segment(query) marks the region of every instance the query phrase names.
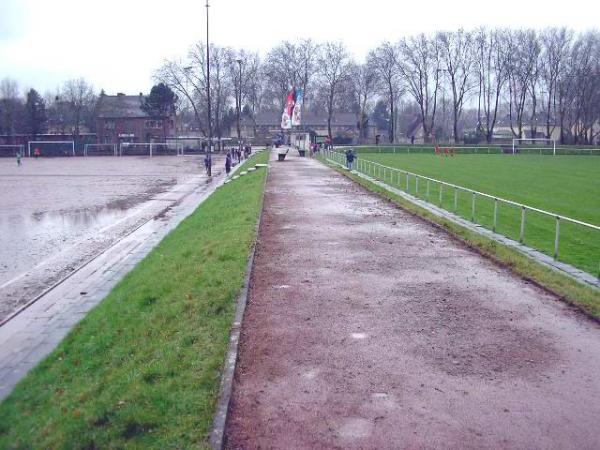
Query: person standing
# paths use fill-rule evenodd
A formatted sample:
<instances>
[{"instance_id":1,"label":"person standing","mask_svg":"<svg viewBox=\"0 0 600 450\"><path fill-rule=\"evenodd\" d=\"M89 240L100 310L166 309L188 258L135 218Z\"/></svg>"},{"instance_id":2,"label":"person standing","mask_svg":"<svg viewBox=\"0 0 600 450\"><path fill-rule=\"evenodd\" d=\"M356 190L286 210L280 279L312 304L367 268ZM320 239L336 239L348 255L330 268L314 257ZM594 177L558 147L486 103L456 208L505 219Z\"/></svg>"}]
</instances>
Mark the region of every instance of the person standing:
<instances>
[{"instance_id":1,"label":"person standing","mask_svg":"<svg viewBox=\"0 0 600 450\"><path fill-rule=\"evenodd\" d=\"M206 169L207 176L210 172L210 170L212 166L211 156L208 154L207 154L204 159L205 171Z\"/></svg>"},{"instance_id":2,"label":"person standing","mask_svg":"<svg viewBox=\"0 0 600 450\"><path fill-rule=\"evenodd\" d=\"M347 168L348 170L352 170L353 168L353 164L355 157L355 156L352 149L348 149L346 152L346 158Z\"/></svg>"},{"instance_id":3,"label":"person standing","mask_svg":"<svg viewBox=\"0 0 600 450\"><path fill-rule=\"evenodd\" d=\"M18 149L16 155L17 162L18 166L21 166L22 164L21 160L22 154L21 156L21 151L22 150Z\"/></svg>"},{"instance_id":4,"label":"person standing","mask_svg":"<svg viewBox=\"0 0 600 450\"><path fill-rule=\"evenodd\" d=\"M231 170L232 162L231 152L228 152L226 156L225 163L226 176L227 174L228 176Z\"/></svg>"}]
</instances>

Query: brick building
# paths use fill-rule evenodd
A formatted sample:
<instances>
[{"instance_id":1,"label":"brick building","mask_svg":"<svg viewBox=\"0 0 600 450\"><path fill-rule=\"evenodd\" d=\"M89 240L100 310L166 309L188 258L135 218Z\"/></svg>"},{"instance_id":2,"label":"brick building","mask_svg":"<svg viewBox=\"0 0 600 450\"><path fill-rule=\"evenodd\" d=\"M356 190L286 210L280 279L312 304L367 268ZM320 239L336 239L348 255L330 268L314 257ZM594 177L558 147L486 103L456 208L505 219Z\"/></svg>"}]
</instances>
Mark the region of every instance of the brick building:
<instances>
[{"instance_id":1,"label":"brick building","mask_svg":"<svg viewBox=\"0 0 600 450\"><path fill-rule=\"evenodd\" d=\"M118 144L122 142L142 143L155 142L164 142L175 135L175 119L174 115L157 118L150 117L142 108L144 97L141 93L137 95L127 95L120 93L113 96L102 94L98 100L96 115L96 127L99 143L105 143Z\"/></svg>"}]
</instances>

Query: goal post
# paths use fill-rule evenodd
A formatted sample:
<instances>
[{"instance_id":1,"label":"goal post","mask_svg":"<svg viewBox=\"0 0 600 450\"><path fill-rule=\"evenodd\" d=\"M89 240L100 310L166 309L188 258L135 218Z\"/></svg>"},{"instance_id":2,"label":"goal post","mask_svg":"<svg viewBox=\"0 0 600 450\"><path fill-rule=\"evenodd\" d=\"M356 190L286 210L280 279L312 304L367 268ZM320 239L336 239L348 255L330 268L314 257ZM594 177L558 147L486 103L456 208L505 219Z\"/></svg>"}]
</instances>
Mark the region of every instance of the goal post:
<instances>
[{"instance_id":1,"label":"goal post","mask_svg":"<svg viewBox=\"0 0 600 450\"><path fill-rule=\"evenodd\" d=\"M105 143L103 144L85 144L84 149L84 156L118 156L118 148L117 144Z\"/></svg>"},{"instance_id":2,"label":"goal post","mask_svg":"<svg viewBox=\"0 0 600 450\"><path fill-rule=\"evenodd\" d=\"M130 143L124 142L119 145L118 155L123 156L179 156L183 154L183 145L180 143Z\"/></svg>"},{"instance_id":3,"label":"goal post","mask_svg":"<svg viewBox=\"0 0 600 450\"><path fill-rule=\"evenodd\" d=\"M552 146L552 154L556 156L556 142L554 139L542 138L514 138L512 141L512 151L513 155L517 153L518 147L518 142L531 142L535 144L537 142L543 142L547 143ZM540 155L543 148L532 148L532 150L540 150Z\"/></svg>"},{"instance_id":4,"label":"goal post","mask_svg":"<svg viewBox=\"0 0 600 450\"><path fill-rule=\"evenodd\" d=\"M25 155L24 149L24 144L0 144L0 157L16 157L18 152L23 158Z\"/></svg>"},{"instance_id":5,"label":"goal post","mask_svg":"<svg viewBox=\"0 0 600 450\"><path fill-rule=\"evenodd\" d=\"M38 149L40 153L39 156L75 156L75 141L28 141L28 156L32 157L32 148L35 157L35 150Z\"/></svg>"}]
</instances>

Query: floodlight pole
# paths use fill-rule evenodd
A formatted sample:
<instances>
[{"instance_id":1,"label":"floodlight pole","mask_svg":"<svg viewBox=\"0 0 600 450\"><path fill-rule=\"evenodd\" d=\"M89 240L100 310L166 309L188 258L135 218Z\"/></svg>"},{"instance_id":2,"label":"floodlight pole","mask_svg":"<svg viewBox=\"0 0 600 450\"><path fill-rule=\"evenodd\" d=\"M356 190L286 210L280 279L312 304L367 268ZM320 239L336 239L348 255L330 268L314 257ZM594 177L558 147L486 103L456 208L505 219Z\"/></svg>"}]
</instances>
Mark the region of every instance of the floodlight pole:
<instances>
[{"instance_id":1,"label":"floodlight pole","mask_svg":"<svg viewBox=\"0 0 600 450\"><path fill-rule=\"evenodd\" d=\"M206 59L207 63L207 97L208 119L208 140L207 157L210 162L207 168L207 173L209 177L212 176L212 162L211 158L212 136L212 123L211 116L212 118L211 105L210 80L210 55L209 32L209 4L208 0L206 2L206 49L207 55Z\"/></svg>"},{"instance_id":2,"label":"floodlight pole","mask_svg":"<svg viewBox=\"0 0 600 450\"><path fill-rule=\"evenodd\" d=\"M238 145L238 149L240 152L242 151L241 136L240 118L241 114L242 86L242 59L237 59L236 61L239 67L239 89L237 94L238 98L236 99L237 107L237 129Z\"/></svg>"}]
</instances>

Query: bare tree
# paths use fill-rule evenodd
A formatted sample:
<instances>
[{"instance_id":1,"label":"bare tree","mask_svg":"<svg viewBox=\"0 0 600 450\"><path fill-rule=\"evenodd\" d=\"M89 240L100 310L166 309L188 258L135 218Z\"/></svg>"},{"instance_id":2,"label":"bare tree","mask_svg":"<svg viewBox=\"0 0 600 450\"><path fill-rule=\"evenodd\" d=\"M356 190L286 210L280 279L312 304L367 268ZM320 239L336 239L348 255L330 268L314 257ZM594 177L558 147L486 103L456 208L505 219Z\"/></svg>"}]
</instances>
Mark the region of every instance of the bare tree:
<instances>
[{"instance_id":1,"label":"bare tree","mask_svg":"<svg viewBox=\"0 0 600 450\"><path fill-rule=\"evenodd\" d=\"M248 55L245 74L245 81L243 84L244 97L246 100L253 124L254 131L254 135L256 135L256 116L262 105L264 97L264 80L261 73L261 61L258 53L249 53Z\"/></svg>"},{"instance_id":2,"label":"bare tree","mask_svg":"<svg viewBox=\"0 0 600 450\"><path fill-rule=\"evenodd\" d=\"M65 83L61 95L61 99L68 105L71 115L72 132L77 139L80 135L80 128L86 116L89 116L96 102L96 95L92 86L86 82L83 78L69 80Z\"/></svg>"},{"instance_id":3,"label":"bare tree","mask_svg":"<svg viewBox=\"0 0 600 450\"><path fill-rule=\"evenodd\" d=\"M368 122L368 110L371 105L372 100L376 91L376 74L370 64L353 64L351 67L351 83L352 95L358 108L358 119L359 141L361 144L365 136L365 129Z\"/></svg>"},{"instance_id":4,"label":"bare tree","mask_svg":"<svg viewBox=\"0 0 600 450\"><path fill-rule=\"evenodd\" d=\"M17 82L8 78L4 78L0 83L0 133L11 135L21 128L21 125L24 108L23 100L19 97L19 88Z\"/></svg>"},{"instance_id":5,"label":"bare tree","mask_svg":"<svg viewBox=\"0 0 600 450\"><path fill-rule=\"evenodd\" d=\"M350 73L351 63L350 55L344 44L339 42L327 42L322 47L322 52L319 56L318 64L319 66L319 79L324 92L326 93L326 105L328 129L328 134L333 138L331 123L335 105L337 98L341 93L341 89Z\"/></svg>"},{"instance_id":6,"label":"bare tree","mask_svg":"<svg viewBox=\"0 0 600 450\"><path fill-rule=\"evenodd\" d=\"M581 144L589 144L593 142L597 135L593 128L600 118L600 32L595 30L584 33L578 37L572 48L570 62L570 71L565 77L569 79L568 85L571 89L570 95L575 98L568 112L570 123L569 131L573 133L574 143Z\"/></svg>"},{"instance_id":7,"label":"bare tree","mask_svg":"<svg viewBox=\"0 0 600 450\"><path fill-rule=\"evenodd\" d=\"M409 92L419 106L425 142L429 142L434 129L438 97L441 79L441 69L440 47L437 39L428 39L423 33L418 36L406 38L400 41L400 49L402 56L402 62L399 66Z\"/></svg>"},{"instance_id":8,"label":"bare tree","mask_svg":"<svg viewBox=\"0 0 600 450\"><path fill-rule=\"evenodd\" d=\"M447 75L452 93L453 130L454 142L457 143L460 141L458 130L458 125L463 109L466 98L473 86L470 82L470 77L472 74L472 65L474 64L473 39L472 34L461 29L452 33L446 32L438 33L438 39L440 43L441 55L444 65L444 71Z\"/></svg>"},{"instance_id":9,"label":"bare tree","mask_svg":"<svg viewBox=\"0 0 600 450\"><path fill-rule=\"evenodd\" d=\"M569 30L564 28L550 28L541 33L540 38L542 49L542 63L541 79L546 92L545 116L546 122L546 132L547 138L551 136L557 124L557 102L559 95L559 81L564 75L567 68L566 64L572 40L573 33ZM561 144L564 138L561 135Z\"/></svg>"},{"instance_id":10,"label":"bare tree","mask_svg":"<svg viewBox=\"0 0 600 450\"><path fill-rule=\"evenodd\" d=\"M255 113L261 99L261 90L262 86L259 71L260 60L258 54L240 50L239 52L231 51L229 54L228 66L230 82L234 96L234 101L237 114L241 117L242 109L245 103L249 104L253 122L256 128ZM237 131L238 139L241 139L241 131L238 122Z\"/></svg>"},{"instance_id":11,"label":"bare tree","mask_svg":"<svg viewBox=\"0 0 600 450\"><path fill-rule=\"evenodd\" d=\"M400 56L399 47L388 42L384 42L369 54L367 59L367 63L372 69L376 75L377 86L381 92L386 94L390 110L390 121L388 130L390 143L395 142L396 130L396 103L403 92L401 87L400 66Z\"/></svg>"},{"instance_id":12,"label":"bare tree","mask_svg":"<svg viewBox=\"0 0 600 450\"><path fill-rule=\"evenodd\" d=\"M299 84L298 71L296 64L297 55L296 57L297 48L292 42L285 41L273 48L267 55L264 64L263 72L266 80L266 89L268 94L271 99L271 105L275 106L278 110L283 111L286 103L286 99L290 88Z\"/></svg>"},{"instance_id":13,"label":"bare tree","mask_svg":"<svg viewBox=\"0 0 600 450\"><path fill-rule=\"evenodd\" d=\"M157 70L154 76L155 81L165 83L174 91L178 94L179 100L182 104L180 109L184 110L191 108L200 130L203 135L207 137L207 132L205 126L203 105L205 105L206 92L201 81L200 68L191 66L189 61L175 60L168 60L163 62L162 66Z\"/></svg>"},{"instance_id":14,"label":"bare tree","mask_svg":"<svg viewBox=\"0 0 600 450\"><path fill-rule=\"evenodd\" d=\"M225 130L224 121L229 104L229 99L232 94L232 89L231 80L229 76L228 63L231 59L232 49L211 45L210 71L211 101L213 105L213 124L215 135L218 139L222 138ZM195 85L199 86L202 93L202 100L206 100L206 87L207 83L206 60L206 45L202 42L198 42L191 49L189 55L190 66L189 75Z\"/></svg>"},{"instance_id":15,"label":"bare tree","mask_svg":"<svg viewBox=\"0 0 600 450\"><path fill-rule=\"evenodd\" d=\"M526 102L538 72L538 61L540 53L540 48L537 36L534 30L518 30L514 31L508 31L503 34L506 43L505 52L505 61L507 74L508 86L509 115L511 131L516 138L523 138L524 121L526 110Z\"/></svg>"},{"instance_id":16,"label":"bare tree","mask_svg":"<svg viewBox=\"0 0 600 450\"><path fill-rule=\"evenodd\" d=\"M505 53L503 49L503 32L499 30L488 31L483 27L476 32L475 38L477 67L479 82L478 123L478 128L485 136L488 143L492 142L494 130L497 121L500 99L503 87L506 81L506 65L504 59Z\"/></svg>"},{"instance_id":17,"label":"bare tree","mask_svg":"<svg viewBox=\"0 0 600 450\"><path fill-rule=\"evenodd\" d=\"M302 115L304 115L305 105L310 103L312 83L317 70L317 63L320 50L320 46L311 40L309 39L299 40L297 45L295 65L297 68L297 73L296 77L298 85L296 85L302 89L304 100L302 106Z\"/></svg>"}]
</instances>

